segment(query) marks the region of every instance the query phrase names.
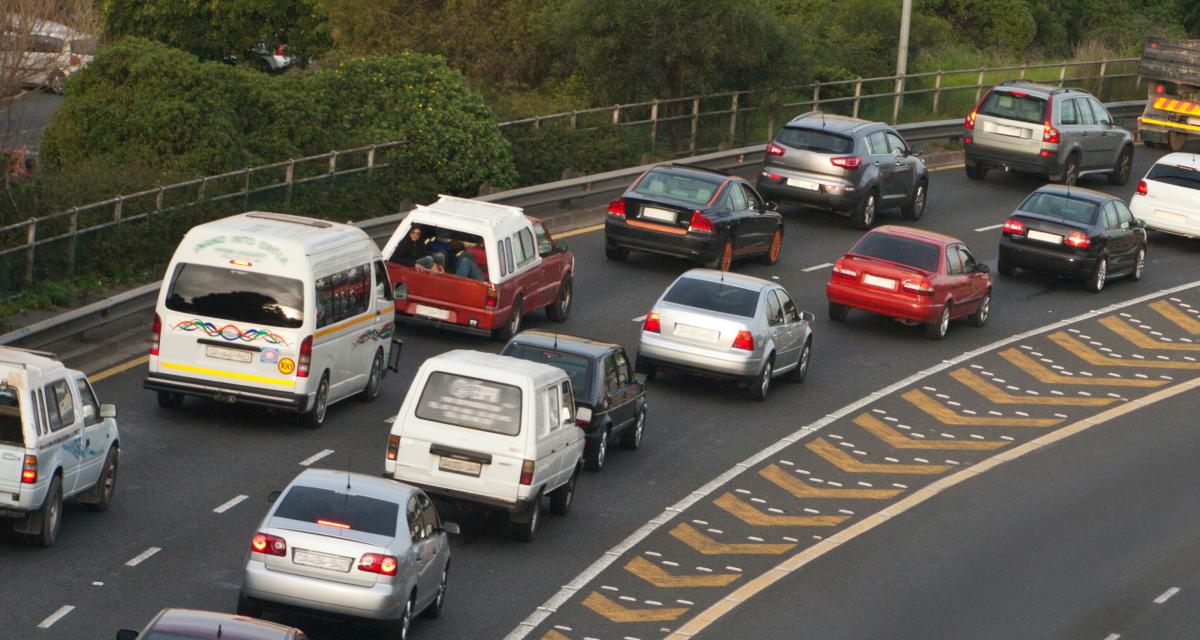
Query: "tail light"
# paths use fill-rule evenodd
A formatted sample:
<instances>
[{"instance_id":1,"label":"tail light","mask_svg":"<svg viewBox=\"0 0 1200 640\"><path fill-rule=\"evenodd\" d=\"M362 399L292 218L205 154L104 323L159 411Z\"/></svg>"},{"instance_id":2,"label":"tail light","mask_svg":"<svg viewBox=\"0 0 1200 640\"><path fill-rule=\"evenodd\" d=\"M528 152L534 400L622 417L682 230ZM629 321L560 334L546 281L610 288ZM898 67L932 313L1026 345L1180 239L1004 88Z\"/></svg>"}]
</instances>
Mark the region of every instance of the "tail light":
<instances>
[{"instance_id":1,"label":"tail light","mask_svg":"<svg viewBox=\"0 0 1200 640\"><path fill-rule=\"evenodd\" d=\"M830 159L831 164L838 167L846 169L855 169L861 166L863 158L859 156L846 156L842 157L835 157Z\"/></svg>"},{"instance_id":2,"label":"tail light","mask_svg":"<svg viewBox=\"0 0 1200 640\"><path fill-rule=\"evenodd\" d=\"M576 424L579 426L584 427L588 426L593 415L590 407L582 406L578 406L576 409Z\"/></svg>"},{"instance_id":3,"label":"tail light","mask_svg":"<svg viewBox=\"0 0 1200 640\"><path fill-rule=\"evenodd\" d=\"M528 486L532 485L535 466L535 461L526 459L522 464L520 479L520 485Z\"/></svg>"},{"instance_id":4,"label":"tail light","mask_svg":"<svg viewBox=\"0 0 1200 640\"><path fill-rule=\"evenodd\" d=\"M400 442L400 435L389 435L387 445L387 460L394 461L398 458L398 449Z\"/></svg>"},{"instance_id":5,"label":"tail light","mask_svg":"<svg viewBox=\"0 0 1200 640\"><path fill-rule=\"evenodd\" d=\"M1056 144L1060 142L1060 132L1051 125L1051 121L1048 119L1044 121L1043 128L1043 142Z\"/></svg>"},{"instance_id":6,"label":"tail light","mask_svg":"<svg viewBox=\"0 0 1200 640\"><path fill-rule=\"evenodd\" d=\"M733 341L732 348L750 351L754 351L754 341L753 336L749 330L740 330L737 334Z\"/></svg>"},{"instance_id":7,"label":"tail light","mask_svg":"<svg viewBox=\"0 0 1200 640\"><path fill-rule=\"evenodd\" d=\"M1165 93L1164 92L1164 85L1160 84L1157 84L1155 88L1156 93L1161 94Z\"/></svg>"},{"instance_id":8,"label":"tail light","mask_svg":"<svg viewBox=\"0 0 1200 640\"><path fill-rule=\"evenodd\" d=\"M1025 233L1025 228L1022 222L1016 219L1011 218L1006 220L1003 226L1003 232L1013 235L1023 236Z\"/></svg>"},{"instance_id":9,"label":"tail light","mask_svg":"<svg viewBox=\"0 0 1200 640\"><path fill-rule=\"evenodd\" d=\"M712 221L698 210L695 210L689 223L689 232L702 232L711 233L715 231Z\"/></svg>"},{"instance_id":10,"label":"tail light","mask_svg":"<svg viewBox=\"0 0 1200 640\"><path fill-rule=\"evenodd\" d=\"M845 266L843 262L840 259L833 268L833 273L839 275L854 278L858 277L858 272Z\"/></svg>"},{"instance_id":11,"label":"tail light","mask_svg":"<svg viewBox=\"0 0 1200 640\"><path fill-rule=\"evenodd\" d=\"M1136 191L1136 195L1140 195L1144 196L1148 194L1148 186L1145 180L1140 180L1137 186Z\"/></svg>"},{"instance_id":12,"label":"tail light","mask_svg":"<svg viewBox=\"0 0 1200 640\"><path fill-rule=\"evenodd\" d=\"M932 295L934 292L934 286L927 280L905 280L902 287L906 290L919 295Z\"/></svg>"},{"instance_id":13,"label":"tail light","mask_svg":"<svg viewBox=\"0 0 1200 640\"><path fill-rule=\"evenodd\" d=\"M977 114L977 110L972 110L966 117L964 121L964 128L972 131L975 127L975 123Z\"/></svg>"},{"instance_id":14,"label":"tail light","mask_svg":"<svg viewBox=\"0 0 1200 640\"><path fill-rule=\"evenodd\" d=\"M766 153L771 156L780 156L784 155L785 151L783 147L779 145L772 142L773 143L769 143L766 149Z\"/></svg>"},{"instance_id":15,"label":"tail light","mask_svg":"<svg viewBox=\"0 0 1200 640\"><path fill-rule=\"evenodd\" d=\"M771 180L778 181L783 180L783 177L772 173L767 171L763 171L762 174L765 177Z\"/></svg>"},{"instance_id":16,"label":"tail light","mask_svg":"<svg viewBox=\"0 0 1200 640\"><path fill-rule=\"evenodd\" d=\"M608 214L616 216L625 217L626 213L625 201L623 197L622 199L615 200L610 202L608 208Z\"/></svg>"},{"instance_id":17,"label":"tail light","mask_svg":"<svg viewBox=\"0 0 1200 640\"><path fill-rule=\"evenodd\" d=\"M395 556L372 553L367 553L362 556L358 565L360 571L368 572L386 576L396 576L398 568L398 562Z\"/></svg>"},{"instance_id":18,"label":"tail light","mask_svg":"<svg viewBox=\"0 0 1200 640\"><path fill-rule=\"evenodd\" d=\"M312 352L312 348L313 336L306 336L303 340L300 346L299 354L296 372L297 377L302 378L307 378L310 371Z\"/></svg>"},{"instance_id":19,"label":"tail light","mask_svg":"<svg viewBox=\"0 0 1200 640\"><path fill-rule=\"evenodd\" d=\"M160 340L162 324L160 316L155 314L152 326L152 334L150 350L150 355L156 356L159 355L160 349Z\"/></svg>"},{"instance_id":20,"label":"tail light","mask_svg":"<svg viewBox=\"0 0 1200 640\"><path fill-rule=\"evenodd\" d=\"M252 539L251 546L252 552L282 557L286 556L287 546L285 540L277 536L263 533L258 533Z\"/></svg>"},{"instance_id":21,"label":"tail light","mask_svg":"<svg viewBox=\"0 0 1200 640\"><path fill-rule=\"evenodd\" d=\"M645 318L643 326L643 331L655 333L661 333L661 329L660 314L657 312L650 312Z\"/></svg>"},{"instance_id":22,"label":"tail light","mask_svg":"<svg viewBox=\"0 0 1200 640\"><path fill-rule=\"evenodd\" d=\"M498 291L494 284L489 284L486 290L485 305L485 309L494 310L498 307Z\"/></svg>"},{"instance_id":23,"label":"tail light","mask_svg":"<svg viewBox=\"0 0 1200 640\"><path fill-rule=\"evenodd\" d=\"M23 459L23 464L21 476L21 482L25 484L33 484L37 482L38 478L38 461L36 455L25 455Z\"/></svg>"},{"instance_id":24,"label":"tail light","mask_svg":"<svg viewBox=\"0 0 1200 640\"><path fill-rule=\"evenodd\" d=\"M1081 249L1086 249L1090 247L1090 238L1086 233L1079 231L1072 231L1065 239L1065 244L1074 248Z\"/></svg>"}]
</instances>

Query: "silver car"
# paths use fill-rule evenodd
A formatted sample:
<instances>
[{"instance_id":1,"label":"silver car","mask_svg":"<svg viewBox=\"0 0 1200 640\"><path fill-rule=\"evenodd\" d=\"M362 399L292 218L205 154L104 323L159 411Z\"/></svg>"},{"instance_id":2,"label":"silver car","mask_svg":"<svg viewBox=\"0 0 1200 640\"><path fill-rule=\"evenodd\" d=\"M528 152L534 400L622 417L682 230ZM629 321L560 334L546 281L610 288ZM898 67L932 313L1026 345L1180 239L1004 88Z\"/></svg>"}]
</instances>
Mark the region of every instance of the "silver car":
<instances>
[{"instance_id":1,"label":"silver car","mask_svg":"<svg viewBox=\"0 0 1200 640\"><path fill-rule=\"evenodd\" d=\"M784 288L767 280L713 270L695 269L682 274L661 296L644 320L636 363L637 372L652 380L661 367L702 375L747 381L751 396L758 401L766 398L773 378L785 375L796 381L803 381L808 371L812 346L812 313L798 311L791 297Z\"/></svg>"},{"instance_id":2,"label":"silver car","mask_svg":"<svg viewBox=\"0 0 1200 640\"><path fill-rule=\"evenodd\" d=\"M407 639L412 617L421 612L436 619L443 609L450 557L447 533L458 533L457 525L442 522L429 498L421 490L392 480L342 471L306 469L282 492L252 538L237 608L239 614L259 618L266 609L295 610L349 617L388 626L392 638Z\"/></svg>"}]
</instances>

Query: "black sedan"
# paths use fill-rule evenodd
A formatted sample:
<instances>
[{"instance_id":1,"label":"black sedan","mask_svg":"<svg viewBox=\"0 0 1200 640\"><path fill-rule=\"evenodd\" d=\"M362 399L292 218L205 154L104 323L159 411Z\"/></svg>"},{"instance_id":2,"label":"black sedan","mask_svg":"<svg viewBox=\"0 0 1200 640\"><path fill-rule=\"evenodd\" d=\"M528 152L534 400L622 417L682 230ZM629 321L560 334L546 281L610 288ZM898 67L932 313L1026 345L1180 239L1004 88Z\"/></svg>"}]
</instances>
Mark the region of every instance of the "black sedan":
<instances>
[{"instance_id":1,"label":"black sedan","mask_svg":"<svg viewBox=\"0 0 1200 640\"><path fill-rule=\"evenodd\" d=\"M1033 192L1004 223L999 249L998 271L1003 275L1012 276L1018 268L1053 273L1086 281L1087 290L1098 292L1104 288L1106 280L1126 274L1136 281L1143 277L1148 236L1143 221L1136 219L1122 199L1097 191L1061 185L1047 185Z\"/></svg>"},{"instance_id":2,"label":"black sedan","mask_svg":"<svg viewBox=\"0 0 1200 640\"><path fill-rule=\"evenodd\" d=\"M605 224L606 257L622 261L632 249L691 259L709 267L728 271L734 259L756 256L765 264L774 264L780 256L783 236L783 220L773 203L767 203L747 180L712 170L682 165L661 165L649 169L636 180L620 199L610 203Z\"/></svg>"},{"instance_id":3,"label":"black sedan","mask_svg":"<svg viewBox=\"0 0 1200 640\"><path fill-rule=\"evenodd\" d=\"M611 440L616 437L624 449L639 449L644 433L646 412L645 385L635 378L627 355L620 345L529 329L517 335L504 347L503 355L551 365L561 369L570 376L576 408L576 422L585 432L587 438L584 455L585 467L597 472L604 466Z\"/></svg>"}]
</instances>

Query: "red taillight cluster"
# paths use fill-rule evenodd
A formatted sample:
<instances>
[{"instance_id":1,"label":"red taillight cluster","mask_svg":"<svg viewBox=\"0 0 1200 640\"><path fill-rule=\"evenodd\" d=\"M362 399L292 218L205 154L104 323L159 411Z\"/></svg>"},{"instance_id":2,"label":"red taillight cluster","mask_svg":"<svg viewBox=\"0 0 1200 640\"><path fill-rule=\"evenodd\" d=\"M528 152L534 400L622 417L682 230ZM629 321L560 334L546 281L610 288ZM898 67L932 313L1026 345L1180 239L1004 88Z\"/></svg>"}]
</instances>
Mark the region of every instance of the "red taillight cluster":
<instances>
[{"instance_id":1,"label":"red taillight cluster","mask_svg":"<svg viewBox=\"0 0 1200 640\"><path fill-rule=\"evenodd\" d=\"M25 484L33 484L37 482L38 478L38 463L37 456L33 455L25 455L23 459L23 464L21 476L21 482Z\"/></svg>"},{"instance_id":2,"label":"red taillight cluster","mask_svg":"<svg viewBox=\"0 0 1200 640\"><path fill-rule=\"evenodd\" d=\"M858 272L845 266L843 261L839 260L835 265L832 270L834 274L847 277L854 278L858 277Z\"/></svg>"},{"instance_id":3,"label":"red taillight cluster","mask_svg":"<svg viewBox=\"0 0 1200 640\"><path fill-rule=\"evenodd\" d=\"M903 288L908 291L920 295L932 295L934 291L932 283L927 280L907 280L903 282Z\"/></svg>"},{"instance_id":4,"label":"red taillight cluster","mask_svg":"<svg viewBox=\"0 0 1200 640\"><path fill-rule=\"evenodd\" d=\"M769 143L766 149L766 153L771 156L780 156L784 155L785 151L783 147L779 145L772 142L773 143Z\"/></svg>"},{"instance_id":5,"label":"red taillight cluster","mask_svg":"<svg viewBox=\"0 0 1200 640\"><path fill-rule=\"evenodd\" d=\"M752 333L747 330L742 330L737 333L731 348L749 351L754 351L754 339Z\"/></svg>"},{"instance_id":6,"label":"red taillight cluster","mask_svg":"<svg viewBox=\"0 0 1200 640\"><path fill-rule=\"evenodd\" d=\"M150 351L150 355L159 356L160 348L160 342L162 322L160 316L155 313L152 329L152 333Z\"/></svg>"},{"instance_id":7,"label":"red taillight cluster","mask_svg":"<svg viewBox=\"0 0 1200 640\"><path fill-rule=\"evenodd\" d=\"M1073 231L1066 237L1064 241L1066 245L1079 249L1086 249L1090 247L1090 238L1086 233L1079 231Z\"/></svg>"},{"instance_id":8,"label":"red taillight cluster","mask_svg":"<svg viewBox=\"0 0 1200 640\"><path fill-rule=\"evenodd\" d=\"M655 333L661 333L661 329L660 314L657 312L650 312L645 318L643 326L643 331Z\"/></svg>"},{"instance_id":9,"label":"red taillight cluster","mask_svg":"<svg viewBox=\"0 0 1200 640\"><path fill-rule=\"evenodd\" d=\"M698 210L694 211L689 223L689 232L698 232L711 233L715 231L712 221Z\"/></svg>"},{"instance_id":10,"label":"red taillight cluster","mask_svg":"<svg viewBox=\"0 0 1200 640\"><path fill-rule=\"evenodd\" d=\"M1043 122L1043 142L1056 144L1060 142L1060 132L1052 126L1051 121L1048 119Z\"/></svg>"},{"instance_id":11,"label":"red taillight cluster","mask_svg":"<svg viewBox=\"0 0 1200 640\"><path fill-rule=\"evenodd\" d=\"M485 305L485 309L494 310L498 307L498 291L494 284L489 284L486 290Z\"/></svg>"},{"instance_id":12,"label":"red taillight cluster","mask_svg":"<svg viewBox=\"0 0 1200 640\"><path fill-rule=\"evenodd\" d=\"M252 552L282 557L286 556L287 545L284 539L270 534L258 533L252 539L251 546Z\"/></svg>"},{"instance_id":13,"label":"red taillight cluster","mask_svg":"<svg viewBox=\"0 0 1200 640\"><path fill-rule=\"evenodd\" d=\"M1161 84L1157 84L1155 88L1156 93L1160 94L1164 93L1165 87Z\"/></svg>"},{"instance_id":14,"label":"red taillight cluster","mask_svg":"<svg viewBox=\"0 0 1200 640\"><path fill-rule=\"evenodd\" d=\"M1140 195L1144 196L1148 194L1148 186L1146 180L1140 180L1137 186L1136 191L1136 195Z\"/></svg>"},{"instance_id":15,"label":"red taillight cluster","mask_svg":"<svg viewBox=\"0 0 1200 640\"><path fill-rule=\"evenodd\" d=\"M623 198L616 200L610 202L608 208L608 214L616 216L625 217L626 213L625 201Z\"/></svg>"},{"instance_id":16,"label":"red taillight cluster","mask_svg":"<svg viewBox=\"0 0 1200 640\"><path fill-rule=\"evenodd\" d=\"M523 460L520 477L520 485L527 486L532 485L535 467L535 460Z\"/></svg>"},{"instance_id":17,"label":"red taillight cluster","mask_svg":"<svg viewBox=\"0 0 1200 640\"><path fill-rule=\"evenodd\" d=\"M367 553L362 556L358 565L358 570L366 572L375 573L380 575L393 576L397 575L398 565L397 558L393 556L373 553Z\"/></svg>"},{"instance_id":18,"label":"red taillight cluster","mask_svg":"<svg viewBox=\"0 0 1200 640\"><path fill-rule=\"evenodd\" d=\"M859 156L846 156L842 157L835 157L830 159L831 164L838 167L846 169L856 169L862 165L863 158Z\"/></svg>"},{"instance_id":19,"label":"red taillight cluster","mask_svg":"<svg viewBox=\"0 0 1200 640\"><path fill-rule=\"evenodd\" d=\"M1008 234L1017 235L1025 235L1025 228L1023 223L1019 220L1011 218L1006 220L1003 226L1003 232Z\"/></svg>"},{"instance_id":20,"label":"red taillight cluster","mask_svg":"<svg viewBox=\"0 0 1200 640\"><path fill-rule=\"evenodd\" d=\"M972 131L975 127L975 123L977 115L977 110L972 110L966 117L964 121L964 128Z\"/></svg>"},{"instance_id":21,"label":"red taillight cluster","mask_svg":"<svg viewBox=\"0 0 1200 640\"><path fill-rule=\"evenodd\" d=\"M387 460L394 461L398 458L398 449L400 442L400 435L389 435L387 445L386 454Z\"/></svg>"},{"instance_id":22,"label":"red taillight cluster","mask_svg":"<svg viewBox=\"0 0 1200 640\"><path fill-rule=\"evenodd\" d=\"M310 372L312 356L313 336L307 336L302 341L300 347L296 371L297 378L307 378Z\"/></svg>"}]
</instances>

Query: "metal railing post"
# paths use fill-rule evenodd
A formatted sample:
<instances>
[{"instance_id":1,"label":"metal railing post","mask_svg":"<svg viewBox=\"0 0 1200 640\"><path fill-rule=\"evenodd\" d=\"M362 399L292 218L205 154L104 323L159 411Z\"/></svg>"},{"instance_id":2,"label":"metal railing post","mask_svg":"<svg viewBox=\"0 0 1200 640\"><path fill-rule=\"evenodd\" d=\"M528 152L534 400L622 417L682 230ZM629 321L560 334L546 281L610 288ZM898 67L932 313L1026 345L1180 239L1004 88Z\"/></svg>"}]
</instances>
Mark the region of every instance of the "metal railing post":
<instances>
[{"instance_id":1,"label":"metal railing post","mask_svg":"<svg viewBox=\"0 0 1200 640\"><path fill-rule=\"evenodd\" d=\"M651 114L650 118L651 122L651 129L650 133L651 143L651 153L656 153L657 143L658 115L659 109L659 102L656 98L651 105ZM574 127L574 114L573 112L572 121Z\"/></svg>"},{"instance_id":2,"label":"metal railing post","mask_svg":"<svg viewBox=\"0 0 1200 640\"><path fill-rule=\"evenodd\" d=\"M1102 99L1103 92L1108 61L1106 58L1101 61L1099 72L1099 76L1096 97Z\"/></svg>"},{"instance_id":3,"label":"metal railing post","mask_svg":"<svg viewBox=\"0 0 1200 640\"><path fill-rule=\"evenodd\" d=\"M119 196L114 199L113 218L113 222L119 227L122 221L123 213L123 204L124 196Z\"/></svg>"},{"instance_id":4,"label":"metal railing post","mask_svg":"<svg viewBox=\"0 0 1200 640\"><path fill-rule=\"evenodd\" d=\"M855 89L853 106L852 111L852 117L857 118L859 115L862 90L862 83L863 81L861 77L857 77L855 83Z\"/></svg>"},{"instance_id":5,"label":"metal railing post","mask_svg":"<svg viewBox=\"0 0 1200 640\"><path fill-rule=\"evenodd\" d=\"M974 102L976 104L980 103L982 89L983 85L985 71L983 67L980 67L978 73L976 87L976 92Z\"/></svg>"},{"instance_id":6,"label":"metal railing post","mask_svg":"<svg viewBox=\"0 0 1200 640\"><path fill-rule=\"evenodd\" d=\"M248 166L243 172L243 211L249 211L250 182L250 170Z\"/></svg>"},{"instance_id":7,"label":"metal railing post","mask_svg":"<svg viewBox=\"0 0 1200 640\"><path fill-rule=\"evenodd\" d=\"M204 202L207 183L209 178L206 175L201 181L198 194L197 204Z\"/></svg>"},{"instance_id":8,"label":"metal railing post","mask_svg":"<svg viewBox=\"0 0 1200 640\"><path fill-rule=\"evenodd\" d=\"M539 116L535 116L534 119L533 123L533 127L535 130L540 129L540 123L541 117Z\"/></svg>"},{"instance_id":9,"label":"metal railing post","mask_svg":"<svg viewBox=\"0 0 1200 640\"><path fill-rule=\"evenodd\" d=\"M294 183L294 179L295 159L289 161L288 165L286 169L285 178L286 184L285 207L290 208L292 203Z\"/></svg>"},{"instance_id":10,"label":"metal railing post","mask_svg":"<svg viewBox=\"0 0 1200 640\"><path fill-rule=\"evenodd\" d=\"M336 171L338 152L336 151L331 151L329 155L328 170L328 174L330 178L334 177L336 175Z\"/></svg>"},{"instance_id":11,"label":"metal railing post","mask_svg":"<svg viewBox=\"0 0 1200 640\"><path fill-rule=\"evenodd\" d=\"M812 105L812 110L819 110L820 94L820 89L821 83L818 81L813 84Z\"/></svg>"},{"instance_id":12,"label":"metal railing post","mask_svg":"<svg viewBox=\"0 0 1200 640\"><path fill-rule=\"evenodd\" d=\"M377 145L372 144L368 151L367 160L367 168L369 174L373 173L375 162L375 157Z\"/></svg>"},{"instance_id":13,"label":"metal railing post","mask_svg":"<svg viewBox=\"0 0 1200 640\"><path fill-rule=\"evenodd\" d=\"M700 98L697 97L693 99L693 103L691 125L691 132L689 150L690 154L695 154L697 145L697 137L699 116Z\"/></svg>"},{"instance_id":14,"label":"metal railing post","mask_svg":"<svg viewBox=\"0 0 1200 640\"><path fill-rule=\"evenodd\" d=\"M156 213L162 213L163 209L163 202L165 190L165 186L160 186L156 195L155 201Z\"/></svg>"},{"instance_id":15,"label":"metal railing post","mask_svg":"<svg viewBox=\"0 0 1200 640\"><path fill-rule=\"evenodd\" d=\"M24 277L24 284L28 286L32 285L34 276L37 220L36 218L30 218L28 222L27 233L26 267Z\"/></svg>"},{"instance_id":16,"label":"metal railing post","mask_svg":"<svg viewBox=\"0 0 1200 640\"><path fill-rule=\"evenodd\" d=\"M70 237L69 242L67 272L69 276L74 276L76 271L76 262L78 239L78 207L71 208L69 232Z\"/></svg>"},{"instance_id":17,"label":"metal railing post","mask_svg":"<svg viewBox=\"0 0 1200 640\"><path fill-rule=\"evenodd\" d=\"M898 122L902 101L902 97L905 86L905 76L901 75L896 78L894 86L894 96L893 113L891 121L893 124Z\"/></svg>"},{"instance_id":18,"label":"metal railing post","mask_svg":"<svg viewBox=\"0 0 1200 640\"><path fill-rule=\"evenodd\" d=\"M935 84L933 98L933 113L937 113L939 108L942 80L942 73L939 69L935 77Z\"/></svg>"},{"instance_id":19,"label":"metal railing post","mask_svg":"<svg viewBox=\"0 0 1200 640\"><path fill-rule=\"evenodd\" d=\"M729 128L729 141L731 145L736 138L736 132L738 109L738 103L739 93L734 93L731 99L731 110Z\"/></svg>"},{"instance_id":20,"label":"metal railing post","mask_svg":"<svg viewBox=\"0 0 1200 640\"><path fill-rule=\"evenodd\" d=\"M570 121L570 126L573 130L577 128L577 110L572 110L569 121Z\"/></svg>"},{"instance_id":21,"label":"metal railing post","mask_svg":"<svg viewBox=\"0 0 1200 640\"><path fill-rule=\"evenodd\" d=\"M611 124L615 125L619 124L621 105L615 105L613 109L612 119Z\"/></svg>"}]
</instances>

